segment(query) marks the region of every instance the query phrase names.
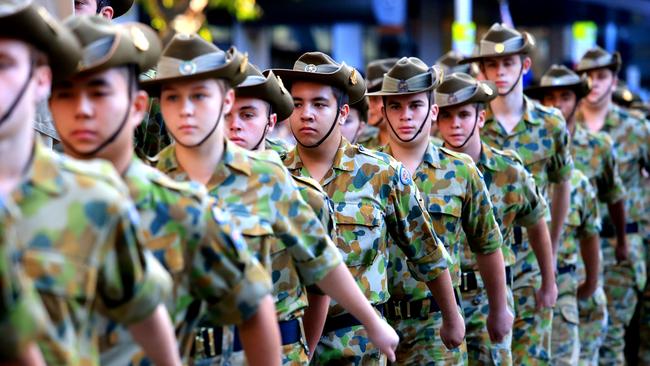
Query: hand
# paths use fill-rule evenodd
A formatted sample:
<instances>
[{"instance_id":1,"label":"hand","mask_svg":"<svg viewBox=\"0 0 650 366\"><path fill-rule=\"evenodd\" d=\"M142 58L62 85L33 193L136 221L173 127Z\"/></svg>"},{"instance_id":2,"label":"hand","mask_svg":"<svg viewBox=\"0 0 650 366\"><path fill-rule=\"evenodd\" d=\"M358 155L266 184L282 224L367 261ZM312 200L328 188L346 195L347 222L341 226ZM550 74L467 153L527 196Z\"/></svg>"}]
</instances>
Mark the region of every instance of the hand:
<instances>
[{"instance_id":1,"label":"hand","mask_svg":"<svg viewBox=\"0 0 650 366\"><path fill-rule=\"evenodd\" d=\"M558 293L558 289L556 283L549 284L551 285L542 284L542 287L536 291L536 307L538 310L544 308L552 308L555 304L557 299Z\"/></svg>"},{"instance_id":2,"label":"hand","mask_svg":"<svg viewBox=\"0 0 650 366\"><path fill-rule=\"evenodd\" d=\"M456 348L460 346L465 336L465 325L463 319L458 311L453 311L452 315L443 316L443 321L442 326L440 330L440 336L444 344L448 349L452 349Z\"/></svg>"},{"instance_id":3,"label":"hand","mask_svg":"<svg viewBox=\"0 0 650 366\"><path fill-rule=\"evenodd\" d=\"M590 298L595 292L597 288L597 283L592 285L588 284L586 281L579 285L577 292L577 297L582 300L584 300Z\"/></svg>"},{"instance_id":4,"label":"hand","mask_svg":"<svg viewBox=\"0 0 650 366\"><path fill-rule=\"evenodd\" d=\"M502 341L507 334L511 331L514 319L513 315L508 308L504 306L500 310L494 311L490 310L487 319L487 328L490 338L493 343L498 343Z\"/></svg>"},{"instance_id":5,"label":"hand","mask_svg":"<svg viewBox=\"0 0 650 366\"><path fill-rule=\"evenodd\" d=\"M616 259L619 264L627 260L628 260L629 254L629 247L627 242L627 238L623 239L625 240L617 240L617 244L615 249L615 253Z\"/></svg>"},{"instance_id":6,"label":"hand","mask_svg":"<svg viewBox=\"0 0 650 366\"><path fill-rule=\"evenodd\" d=\"M399 337L393 328L384 320L377 316L377 318L373 325L367 328L368 337L371 341L381 352L385 354L390 362L395 362L396 358L395 351L399 342Z\"/></svg>"}]
</instances>

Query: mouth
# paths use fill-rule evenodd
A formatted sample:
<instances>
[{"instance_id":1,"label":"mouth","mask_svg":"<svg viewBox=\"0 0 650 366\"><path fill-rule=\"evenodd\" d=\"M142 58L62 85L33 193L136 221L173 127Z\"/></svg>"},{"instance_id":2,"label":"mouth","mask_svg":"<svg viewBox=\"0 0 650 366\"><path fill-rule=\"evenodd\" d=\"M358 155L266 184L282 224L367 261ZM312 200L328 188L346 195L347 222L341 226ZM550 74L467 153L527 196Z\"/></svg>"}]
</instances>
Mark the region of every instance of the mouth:
<instances>
[{"instance_id":1,"label":"mouth","mask_svg":"<svg viewBox=\"0 0 650 366\"><path fill-rule=\"evenodd\" d=\"M505 81L497 81L496 80L495 85L500 88L505 87L507 86L507 82Z\"/></svg>"},{"instance_id":2,"label":"mouth","mask_svg":"<svg viewBox=\"0 0 650 366\"><path fill-rule=\"evenodd\" d=\"M242 138L237 136L229 136L229 140L232 142L238 144L243 143L246 141Z\"/></svg>"},{"instance_id":3,"label":"mouth","mask_svg":"<svg viewBox=\"0 0 650 366\"><path fill-rule=\"evenodd\" d=\"M188 125L182 125L178 127L178 131L186 133L190 133L196 131L197 129L197 127L196 126Z\"/></svg>"},{"instance_id":4,"label":"mouth","mask_svg":"<svg viewBox=\"0 0 650 366\"><path fill-rule=\"evenodd\" d=\"M310 127L303 127L299 129L299 132L302 134L316 134L319 132L315 129Z\"/></svg>"},{"instance_id":5,"label":"mouth","mask_svg":"<svg viewBox=\"0 0 650 366\"><path fill-rule=\"evenodd\" d=\"M416 128L412 126L401 126L403 127L398 127L398 132L402 133L403 134L409 134L415 132Z\"/></svg>"},{"instance_id":6,"label":"mouth","mask_svg":"<svg viewBox=\"0 0 650 366\"><path fill-rule=\"evenodd\" d=\"M89 130L75 130L69 135L73 138L79 140L94 140L97 138L97 134L95 131Z\"/></svg>"}]
</instances>

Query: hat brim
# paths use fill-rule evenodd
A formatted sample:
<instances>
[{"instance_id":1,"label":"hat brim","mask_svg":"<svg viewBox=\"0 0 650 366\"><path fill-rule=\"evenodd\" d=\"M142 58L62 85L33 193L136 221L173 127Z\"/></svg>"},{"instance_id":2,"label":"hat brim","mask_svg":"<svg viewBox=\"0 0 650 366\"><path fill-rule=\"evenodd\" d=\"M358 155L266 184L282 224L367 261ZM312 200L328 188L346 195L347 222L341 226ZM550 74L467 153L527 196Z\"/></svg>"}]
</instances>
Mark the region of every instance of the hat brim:
<instances>
[{"instance_id":1,"label":"hat brim","mask_svg":"<svg viewBox=\"0 0 650 366\"><path fill-rule=\"evenodd\" d=\"M492 94L487 94L484 88L480 85L476 89L472 95L467 99L443 105L438 103L439 108L447 108L460 106L468 104L479 103L487 104L493 100L498 96L497 91L496 85L491 82L484 81L480 83L488 86L492 90Z\"/></svg>"},{"instance_id":2,"label":"hat brim","mask_svg":"<svg viewBox=\"0 0 650 366\"><path fill-rule=\"evenodd\" d=\"M541 98L552 90L568 89L572 91L576 95L576 99L579 100L583 98L589 94L590 89L586 82L581 81L581 82L573 84L566 85L548 86L537 86L529 87L524 90L524 93L528 96L534 99L541 100Z\"/></svg>"},{"instance_id":3,"label":"hat brim","mask_svg":"<svg viewBox=\"0 0 650 366\"><path fill-rule=\"evenodd\" d=\"M404 92L394 91L396 92L384 91L380 90L376 92L368 93L366 93L366 96L370 97L377 96L391 96L410 95L415 94L432 91L436 86L435 84L432 85L426 88L413 91Z\"/></svg>"},{"instance_id":4,"label":"hat brim","mask_svg":"<svg viewBox=\"0 0 650 366\"><path fill-rule=\"evenodd\" d=\"M521 32L524 36L524 44L519 49L506 52L480 55L471 56L463 59L459 61L459 65L470 64L468 63L478 62L482 61L488 58L497 58L515 55L526 55L532 52L534 46L532 42L532 36L527 32Z\"/></svg>"},{"instance_id":5,"label":"hat brim","mask_svg":"<svg viewBox=\"0 0 650 366\"><path fill-rule=\"evenodd\" d=\"M299 81L312 82L332 86L344 91L348 96L350 104L355 103L365 96L366 89L364 80L357 74L358 79L355 85L351 85L348 81L348 76L342 75L341 71L345 65L342 65L337 71L330 73L321 73L300 71L289 69L274 69L272 70L274 74L281 77L286 87L290 92L292 84Z\"/></svg>"},{"instance_id":6,"label":"hat brim","mask_svg":"<svg viewBox=\"0 0 650 366\"><path fill-rule=\"evenodd\" d=\"M116 18L121 16L128 12L131 8L133 6L134 2L133 0L112 0L110 5L113 9L113 18Z\"/></svg>"},{"instance_id":7,"label":"hat brim","mask_svg":"<svg viewBox=\"0 0 650 366\"><path fill-rule=\"evenodd\" d=\"M277 116L277 120L280 121L287 119L293 112L294 107L291 95L287 92L283 94L276 85L273 84L270 78L275 76L271 73L265 73L266 79L264 82L257 84L248 86L238 87L235 90L236 97L241 98L251 98L263 100L271 105L272 110Z\"/></svg>"},{"instance_id":8,"label":"hat brim","mask_svg":"<svg viewBox=\"0 0 650 366\"><path fill-rule=\"evenodd\" d=\"M609 69L617 73L619 72L622 64L621 56L619 52L615 52L613 56L614 61L607 64L584 68L575 68L575 72L580 74L600 69Z\"/></svg>"}]
</instances>

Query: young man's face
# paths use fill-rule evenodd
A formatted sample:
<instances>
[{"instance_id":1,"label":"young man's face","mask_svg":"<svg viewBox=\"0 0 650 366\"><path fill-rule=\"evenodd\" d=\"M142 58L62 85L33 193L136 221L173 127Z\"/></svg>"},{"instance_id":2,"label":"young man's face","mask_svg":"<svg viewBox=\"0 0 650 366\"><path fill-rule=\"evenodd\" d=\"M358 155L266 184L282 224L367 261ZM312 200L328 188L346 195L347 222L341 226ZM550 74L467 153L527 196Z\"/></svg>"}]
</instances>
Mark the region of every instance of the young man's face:
<instances>
[{"instance_id":1,"label":"young man's face","mask_svg":"<svg viewBox=\"0 0 650 366\"><path fill-rule=\"evenodd\" d=\"M167 84L162 87L160 99L161 111L167 128L180 144L186 146L193 146L198 144L208 137L217 123L218 124L213 134L215 141L223 141L223 123L217 121L224 115L230 112L234 101L234 91L230 89L224 93L225 88L223 83L215 79L206 79L194 81L181 81Z\"/></svg>"},{"instance_id":2,"label":"young man's face","mask_svg":"<svg viewBox=\"0 0 650 366\"><path fill-rule=\"evenodd\" d=\"M437 105L428 103L429 93L424 92L414 94L386 97L384 109L386 120L392 127L390 134L392 140L398 143L411 140L410 144L416 144L424 141L428 141L431 125L431 121L436 119L438 111ZM419 129L423 125L422 129L419 133Z\"/></svg>"},{"instance_id":3,"label":"young man's face","mask_svg":"<svg viewBox=\"0 0 650 366\"><path fill-rule=\"evenodd\" d=\"M438 129L441 137L449 146L460 146L465 143L472 134L473 129L483 127L485 120L485 110L479 110L478 120L476 113L477 111L476 104L464 104L464 105L441 108L437 120ZM480 139L479 133L475 132L471 139ZM463 146L465 147L469 146L469 142Z\"/></svg>"},{"instance_id":4,"label":"young man's face","mask_svg":"<svg viewBox=\"0 0 650 366\"><path fill-rule=\"evenodd\" d=\"M246 149L251 150L258 147L264 143L262 141L267 133L272 129L277 117L273 114L269 115L270 109L270 105L266 102L262 100L254 98L236 98L231 112L227 114L225 119L228 139L240 146Z\"/></svg>"},{"instance_id":5,"label":"young man's face","mask_svg":"<svg viewBox=\"0 0 650 366\"><path fill-rule=\"evenodd\" d=\"M382 97L378 96L369 96L368 99L369 106L368 113L368 124L372 126L378 126L382 120L383 116L382 112L383 102Z\"/></svg>"},{"instance_id":6,"label":"young man's face","mask_svg":"<svg viewBox=\"0 0 650 366\"><path fill-rule=\"evenodd\" d=\"M101 9L98 9L98 0L74 0L75 11L75 15L96 15L98 14L112 20L113 14L113 8L109 6L106 6Z\"/></svg>"},{"instance_id":7,"label":"young man's face","mask_svg":"<svg viewBox=\"0 0 650 366\"><path fill-rule=\"evenodd\" d=\"M316 144L325 137L334 123L335 125L329 138L340 139L340 128L339 123L347 118L349 110L348 105L338 106L332 87L325 85L316 83L299 81L292 84L291 91L294 102L294 111L289 119L291 129L295 137L301 144L309 146ZM337 117L337 109L341 109L337 121L333 120Z\"/></svg>"},{"instance_id":8,"label":"young man's face","mask_svg":"<svg viewBox=\"0 0 650 366\"><path fill-rule=\"evenodd\" d=\"M541 102L546 106L558 108L562 112L563 116L567 122L575 107L577 102L575 93L569 89L554 89L546 92Z\"/></svg>"},{"instance_id":9,"label":"young man's face","mask_svg":"<svg viewBox=\"0 0 650 366\"><path fill-rule=\"evenodd\" d=\"M603 68L594 70L588 72L588 75L591 80L592 88L590 92L586 97L587 101L592 103L596 103L599 101L607 100L608 103L611 98L606 96L608 93L609 97L614 91L617 79L612 70Z\"/></svg>"},{"instance_id":10,"label":"young man's face","mask_svg":"<svg viewBox=\"0 0 650 366\"><path fill-rule=\"evenodd\" d=\"M30 79L30 65L34 62L30 46L22 41L0 38L0 118L5 118L0 125L0 137L10 136L24 128L32 128L32 123L36 110L36 104L46 96L50 89L51 72L48 66L35 66ZM20 94L26 83L29 83L21 96ZM7 115L14 103L17 103L11 112Z\"/></svg>"},{"instance_id":11,"label":"young man's face","mask_svg":"<svg viewBox=\"0 0 650 366\"><path fill-rule=\"evenodd\" d=\"M523 76L530 68L532 62L528 56L523 58L519 55L511 55L507 56L491 58L486 58L481 64L481 71L486 79L495 83L499 94L507 93L516 83L521 82L520 71ZM523 71L522 68L522 62L523 64Z\"/></svg>"},{"instance_id":12,"label":"young man's face","mask_svg":"<svg viewBox=\"0 0 650 366\"><path fill-rule=\"evenodd\" d=\"M341 132L344 137L349 141L353 143L355 142L362 129L366 122L360 119L359 111L351 107L348 116L345 121L341 127Z\"/></svg>"},{"instance_id":13,"label":"young man's face","mask_svg":"<svg viewBox=\"0 0 650 366\"><path fill-rule=\"evenodd\" d=\"M128 149L132 149L132 139L133 131L142 119L146 108L147 94L142 91L132 91L129 101L129 90L131 86L128 79L130 71L126 68L113 68L106 70L86 75L76 76L69 80L61 82L54 87L50 100L50 107L57 131L61 138L65 152L70 155L78 157L86 157L75 155L92 153L103 145L117 132L126 117L126 123L113 141L96 152L96 156L108 159L114 158Z\"/></svg>"}]
</instances>

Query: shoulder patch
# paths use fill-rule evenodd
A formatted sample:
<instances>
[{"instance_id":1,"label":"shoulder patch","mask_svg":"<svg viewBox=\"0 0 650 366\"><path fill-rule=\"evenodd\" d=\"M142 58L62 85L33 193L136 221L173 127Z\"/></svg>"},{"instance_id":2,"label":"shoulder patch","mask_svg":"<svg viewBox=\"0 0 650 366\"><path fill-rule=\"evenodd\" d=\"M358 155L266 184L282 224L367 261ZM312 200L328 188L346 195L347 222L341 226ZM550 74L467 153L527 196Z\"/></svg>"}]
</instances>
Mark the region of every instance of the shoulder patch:
<instances>
[{"instance_id":1,"label":"shoulder patch","mask_svg":"<svg viewBox=\"0 0 650 366\"><path fill-rule=\"evenodd\" d=\"M402 165L399 170L399 177L402 184L406 185L410 185L412 182L412 177L410 172Z\"/></svg>"}]
</instances>

